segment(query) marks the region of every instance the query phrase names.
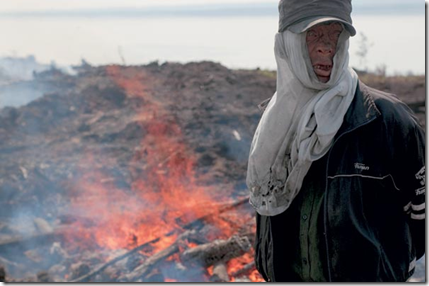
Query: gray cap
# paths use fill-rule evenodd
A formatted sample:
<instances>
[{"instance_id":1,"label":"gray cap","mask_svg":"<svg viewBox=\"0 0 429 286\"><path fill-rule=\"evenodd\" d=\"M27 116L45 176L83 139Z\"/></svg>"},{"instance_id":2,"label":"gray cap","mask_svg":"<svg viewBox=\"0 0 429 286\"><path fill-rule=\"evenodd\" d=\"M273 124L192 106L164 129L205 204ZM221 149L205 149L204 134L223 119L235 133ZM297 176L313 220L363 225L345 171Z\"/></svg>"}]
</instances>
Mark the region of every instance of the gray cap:
<instances>
[{"instance_id":1,"label":"gray cap","mask_svg":"<svg viewBox=\"0 0 429 286\"><path fill-rule=\"evenodd\" d=\"M318 16L316 17L312 17L308 19L304 20L301 21L291 25L287 28L294 33L299 33L307 31L307 30L313 26L323 23L328 22L332 22L334 21L343 23L345 28L347 29L351 36L353 36L357 33L353 26L349 23L341 19L335 17L323 16Z\"/></svg>"},{"instance_id":2,"label":"gray cap","mask_svg":"<svg viewBox=\"0 0 429 286\"><path fill-rule=\"evenodd\" d=\"M341 22L349 32L351 36L355 35L356 31L352 25L352 20L350 15L352 10L351 0L280 0L279 5L279 32L282 32L290 27L292 32L298 33L306 31L309 28L313 26L324 22L337 21Z\"/></svg>"}]
</instances>

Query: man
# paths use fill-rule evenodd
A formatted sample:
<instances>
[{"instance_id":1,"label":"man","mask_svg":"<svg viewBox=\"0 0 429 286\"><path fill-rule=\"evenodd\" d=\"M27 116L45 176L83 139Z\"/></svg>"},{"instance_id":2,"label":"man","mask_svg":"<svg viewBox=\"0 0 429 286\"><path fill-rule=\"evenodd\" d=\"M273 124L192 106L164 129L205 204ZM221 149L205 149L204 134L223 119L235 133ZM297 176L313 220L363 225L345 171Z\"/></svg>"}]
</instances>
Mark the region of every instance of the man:
<instances>
[{"instance_id":1,"label":"man","mask_svg":"<svg viewBox=\"0 0 429 286\"><path fill-rule=\"evenodd\" d=\"M268 103L255 133L249 156L247 182L250 192L250 202L256 210L257 231L255 249L255 262L258 269L266 281L406 281L414 272L416 260L424 254L425 236L425 135L407 107L394 96L365 86L348 64L349 37L356 34L350 15L352 9L350 0L281 0L279 4L280 20L275 42L275 53L277 64L277 91Z\"/></svg>"}]
</instances>

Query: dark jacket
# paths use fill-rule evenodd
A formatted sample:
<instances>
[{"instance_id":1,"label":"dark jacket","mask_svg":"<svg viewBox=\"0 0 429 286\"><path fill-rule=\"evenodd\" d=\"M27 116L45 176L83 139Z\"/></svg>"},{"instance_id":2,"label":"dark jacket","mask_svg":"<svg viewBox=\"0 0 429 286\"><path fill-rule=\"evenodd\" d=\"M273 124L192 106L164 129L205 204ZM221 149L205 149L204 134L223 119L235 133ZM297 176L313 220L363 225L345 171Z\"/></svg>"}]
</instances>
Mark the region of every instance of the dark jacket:
<instances>
[{"instance_id":1,"label":"dark jacket","mask_svg":"<svg viewBox=\"0 0 429 286\"><path fill-rule=\"evenodd\" d=\"M326 248L326 272L330 281L405 281L414 273L415 263L424 253L425 243L425 138L423 130L418 124L408 107L392 95L370 88L360 82L353 101L336 136L332 147L327 155L326 172L326 186L324 200L324 237ZM290 261L275 256L274 246L288 242L274 241L270 223L273 218L257 214L257 228L255 248L255 261L258 270L267 281L277 281L281 271L288 271ZM299 247L296 245L282 245L282 247ZM289 222L285 221L283 226L287 228Z\"/></svg>"}]
</instances>

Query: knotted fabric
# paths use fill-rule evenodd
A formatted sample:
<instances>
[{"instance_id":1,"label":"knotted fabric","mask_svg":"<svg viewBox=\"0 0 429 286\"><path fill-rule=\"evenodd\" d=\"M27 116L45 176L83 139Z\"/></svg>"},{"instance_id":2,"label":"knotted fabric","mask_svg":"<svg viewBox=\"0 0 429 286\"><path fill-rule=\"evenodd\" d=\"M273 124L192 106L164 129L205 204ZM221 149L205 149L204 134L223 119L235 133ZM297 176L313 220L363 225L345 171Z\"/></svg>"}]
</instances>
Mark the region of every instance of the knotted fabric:
<instances>
[{"instance_id":1,"label":"knotted fabric","mask_svg":"<svg viewBox=\"0 0 429 286\"><path fill-rule=\"evenodd\" d=\"M246 183L250 191L250 202L259 214L269 216L280 214L287 209L300 190L304 179L313 161L317 160L326 154L332 145L334 137L342 124L344 116L352 101L357 87L357 75L348 65L349 61L348 52L350 34L344 29L339 38L336 53L333 60L333 67L329 81L325 83L320 82L313 70L309 56L304 33L296 34L287 30L281 33L277 33L275 39L275 56L277 64L277 89L267 106L259 122L252 141L249 157Z\"/></svg>"}]
</instances>

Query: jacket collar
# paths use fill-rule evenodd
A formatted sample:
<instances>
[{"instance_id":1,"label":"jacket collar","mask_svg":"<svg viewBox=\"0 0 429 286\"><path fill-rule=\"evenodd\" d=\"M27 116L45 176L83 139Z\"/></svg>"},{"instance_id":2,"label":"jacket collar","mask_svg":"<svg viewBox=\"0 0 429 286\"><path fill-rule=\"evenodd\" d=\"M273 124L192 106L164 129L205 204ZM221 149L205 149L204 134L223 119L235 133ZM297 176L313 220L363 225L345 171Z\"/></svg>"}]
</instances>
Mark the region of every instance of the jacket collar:
<instances>
[{"instance_id":1,"label":"jacket collar","mask_svg":"<svg viewBox=\"0 0 429 286\"><path fill-rule=\"evenodd\" d=\"M344 118L344 122L338 131L336 137L337 137L344 133L352 130L363 125L367 124L382 114L380 112L377 108L372 97L371 96L367 86L359 80L356 90L355 96Z\"/></svg>"}]
</instances>

